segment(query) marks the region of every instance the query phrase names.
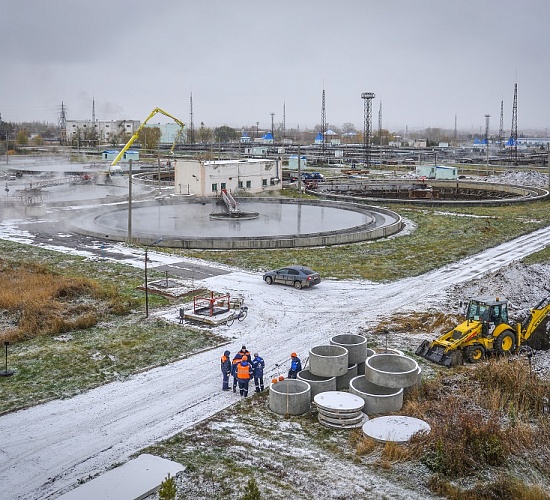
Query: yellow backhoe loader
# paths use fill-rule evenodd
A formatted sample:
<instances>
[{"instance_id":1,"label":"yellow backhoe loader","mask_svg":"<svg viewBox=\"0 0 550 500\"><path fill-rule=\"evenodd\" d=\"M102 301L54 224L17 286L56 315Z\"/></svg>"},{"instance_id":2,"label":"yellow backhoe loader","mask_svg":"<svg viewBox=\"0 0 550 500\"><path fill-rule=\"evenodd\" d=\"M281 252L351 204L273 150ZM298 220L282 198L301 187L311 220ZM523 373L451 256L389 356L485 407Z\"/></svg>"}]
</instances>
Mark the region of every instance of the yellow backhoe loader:
<instances>
[{"instance_id":1,"label":"yellow backhoe loader","mask_svg":"<svg viewBox=\"0 0 550 500\"><path fill-rule=\"evenodd\" d=\"M466 313L466 320L432 342L426 340L416 349L416 354L436 363L449 367L468 362L476 362L489 353L508 354L517 352L522 344L529 339L535 330L550 312L550 294L530 310L530 315L523 323L519 323L513 326L508 323L508 301L497 297L480 296L470 300Z\"/></svg>"}]
</instances>

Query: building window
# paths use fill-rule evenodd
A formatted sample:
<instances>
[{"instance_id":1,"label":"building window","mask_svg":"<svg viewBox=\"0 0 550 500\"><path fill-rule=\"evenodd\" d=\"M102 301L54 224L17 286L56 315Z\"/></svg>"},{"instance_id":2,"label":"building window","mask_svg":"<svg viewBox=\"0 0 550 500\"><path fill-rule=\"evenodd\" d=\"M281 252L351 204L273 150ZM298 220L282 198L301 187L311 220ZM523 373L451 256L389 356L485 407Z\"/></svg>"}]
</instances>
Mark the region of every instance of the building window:
<instances>
[{"instance_id":1,"label":"building window","mask_svg":"<svg viewBox=\"0 0 550 500\"><path fill-rule=\"evenodd\" d=\"M224 182L222 183L221 184L221 190L222 190L226 189L226 183Z\"/></svg>"},{"instance_id":2,"label":"building window","mask_svg":"<svg viewBox=\"0 0 550 500\"><path fill-rule=\"evenodd\" d=\"M250 180L246 181L246 188L249 188L253 187L250 185L252 184Z\"/></svg>"},{"instance_id":3,"label":"building window","mask_svg":"<svg viewBox=\"0 0 550 500\"><path fill-rule=\"evenodd\" d=\"M262 185L263 187L267 187L268 183L267 179L262 179Z\"/></svg>"},{"instance_id":4,"label":"building window","mask_svg":"<svg viewBox=\"0 0 550 500\"><path fill-rule=\"evenodd\" d=\"M217 184L218 183L213 183L212 186L212 192L216 192L218 191Z\"/></svg>"},{"instance_id":5,"label":"building window","mask_svg":"<svg viewBox=\"0 0 550 500\"><path fill-rule=\"evenodd\" d=\"M238 181L238 188L241 189L243 188L243 181Z\"/></svg>"}]
</instances>

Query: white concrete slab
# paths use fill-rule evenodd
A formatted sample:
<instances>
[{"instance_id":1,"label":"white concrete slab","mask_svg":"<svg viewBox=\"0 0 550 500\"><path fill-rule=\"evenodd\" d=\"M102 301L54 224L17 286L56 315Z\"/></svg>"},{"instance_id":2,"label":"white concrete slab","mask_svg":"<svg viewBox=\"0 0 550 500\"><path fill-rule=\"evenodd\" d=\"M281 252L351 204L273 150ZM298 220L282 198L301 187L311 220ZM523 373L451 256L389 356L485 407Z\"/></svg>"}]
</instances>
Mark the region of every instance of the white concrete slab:
<instances>
[{"instance_id":1,"label":"white concrete slab","mask_svg":"<svg viewBox=\"0 0 550 500\"><path fill-rule=\"evenodd\" d=\"M115 468L59 497L58 500L139 500L144 498L156 491L169 473L173 477L179 472L183 471L184 467L180 464L163 458L148 454L143 454L135 459L130 461L119 467Z\"/></svg>"}]
</instances>

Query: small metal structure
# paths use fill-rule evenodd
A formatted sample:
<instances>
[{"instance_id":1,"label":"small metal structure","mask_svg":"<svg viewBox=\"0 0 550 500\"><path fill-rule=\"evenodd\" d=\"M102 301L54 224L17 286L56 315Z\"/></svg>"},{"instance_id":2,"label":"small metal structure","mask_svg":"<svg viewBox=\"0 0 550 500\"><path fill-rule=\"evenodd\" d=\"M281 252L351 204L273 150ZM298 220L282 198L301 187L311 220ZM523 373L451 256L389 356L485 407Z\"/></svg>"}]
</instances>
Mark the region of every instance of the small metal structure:
<instances>
[{"instance_id":1,"label":"small metal structure","mask_svg":"<svg viewBox=\"0 0 550 500\"><path fill-rule=\"evenodd\" d=\"M230 308L230 294L214 295L214 292L210 292L210 296L194 296L193 300L194 306L194 314L213 316L229 312Z\"/></svg>"}]
</instances>

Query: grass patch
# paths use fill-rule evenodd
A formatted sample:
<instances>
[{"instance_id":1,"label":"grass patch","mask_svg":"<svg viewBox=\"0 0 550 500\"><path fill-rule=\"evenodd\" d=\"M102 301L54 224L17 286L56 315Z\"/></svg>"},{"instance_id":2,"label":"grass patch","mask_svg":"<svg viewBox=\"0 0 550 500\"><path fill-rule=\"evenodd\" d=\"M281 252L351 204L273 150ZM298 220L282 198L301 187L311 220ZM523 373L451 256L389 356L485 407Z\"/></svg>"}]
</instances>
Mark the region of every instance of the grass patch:
<instances>
[{"instance_id":1,"label":"grass patch","mask_svg":"<svg viewBox=\"0 0 550 500\"><path fill-rule=\"evenodd\" d=\"M69 397L109 382L123 379L133 374L172 362L204 349L218 345L225 340L206 331L155 320L143 321L142 317L115 318L109 323L59 336L45 336L14 344L9 349L9 367L16 370L16 376L2 380L2 397L0 401L0 414L54 399Z\"/></svg>"},{"instance_id":2,"label":"grass patch","mask_svg":"<svg viewBox=\"0 0 550 500\"><path fill-rule=\"evenodd\" d=\"M207 331L150 319L144 322L142 313L135 313L133 307L143 311L144 293L135 288L143 283L143 271L126 265L100 260L92 261L79 257L0 240L0 247L5 257L0 260L0 309L3 313L0 320L4 331L0 339L12 342L9 348L9 368L16 370L16 376L3 379L1 385L0 414L58 398L68 397L112 381L123 379L135 373L166 364L203 349L220 345L225 340ZM168 298L149 293L150 308L169 304ZM158 273L150 272L153 280Z\"/></svg>"},{"instance_id":3,"label":"grass patch","mask_svg":"<svg viewBox=\"0 0 550 500\"><path fill-rule=\"evenodd\" d=\"M469 256L542 227L550 224L550 201L539 201L531 203L498 207L446 207L444 211L440 209L393 204L390 208L415 223L418 228L410 234L389 239L350 245L303 249L257 250L221 251L176 251L182 255L195 257L253 270L265 270L280 267L292 262L303 263L320 272L323 276L341 279L353 279L362 278L379 282L384 282L418 275Z\"/></svg>"}]
</instances>

